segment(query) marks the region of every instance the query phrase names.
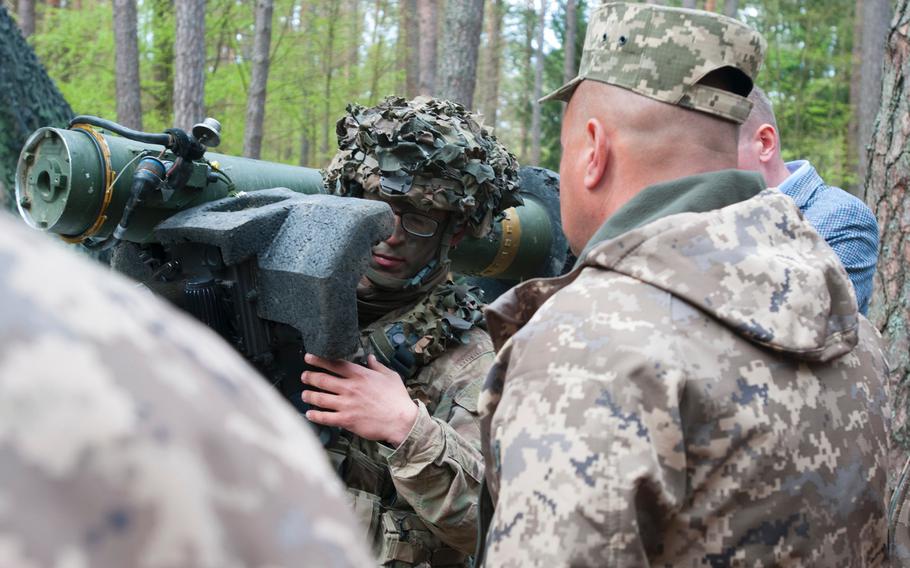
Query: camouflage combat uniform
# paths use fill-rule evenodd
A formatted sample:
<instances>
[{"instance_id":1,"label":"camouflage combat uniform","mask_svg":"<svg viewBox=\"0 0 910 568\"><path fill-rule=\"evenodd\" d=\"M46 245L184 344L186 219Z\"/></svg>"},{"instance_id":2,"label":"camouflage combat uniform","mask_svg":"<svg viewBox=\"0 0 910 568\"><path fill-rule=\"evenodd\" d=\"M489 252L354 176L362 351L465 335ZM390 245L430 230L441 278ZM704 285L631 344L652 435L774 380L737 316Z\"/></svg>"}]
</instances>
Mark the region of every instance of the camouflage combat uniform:
<instances>
[{"instance_id":1,"label":"camouflage combat uniform","mask_svg":"<svg viewBox=\"0 0 910 568\"><path fill-rule=\"evenodd\" d=\"M568 275L520 284L487 309L487 323L498 353L479 400L486 471L481 549L489 566L878 566L886 562L887 400L884 358L876 330L858 312L852 285L836 255L801 216L791 200L776 190L765 190L758 174L726 170L657 183L641 190L602 224ZM608 4L592 13L578 79L554 95L566 99L581 80L591 79L628 89L648 97L741 124L750 110L745 98L761 60L763 40L743 24L717 15L648 5ZM725 72L738 93L698 84L700 78L714 71Z\"/></svg>"},{"instance_id":2,"label":"camouflage combat uniform","mask_svg":"<svg viewBox=\"0 0 910 568\"><path fill-rule=\"evenodd\" d=\"M368 272L372 297L358 297L361 319L368 308L378 316L362 329L364 353L374 353L383 364L398 372L419 408L418 417L405 441L396 449L345 432L328 450L350 492L380 565L393 566L469 566L476 541L479 490L483 475L477 400L484 377L493 360L492 344L483 324L479 291L447 280L449 247L459 222L474 236L486 235L496 214L521 201L517 196L517 161L461 105L422 96L410 101L391 96L374 108L349 105L347 115L338 121L339 151L326 171L327 190L333 194L360 197L369 192L389 201L401 200L420 210L451 211L437 257L411 281L397 281L375 271Z\"/></svg>"},{"instance_id":3,"label":"camouflage combat uniform","mask_svg":"<svg viewBox=\"0 0 910 568\"><path fill-rule=\"evenodd\" d=\"M117 568L131 566L151 568L301 566L363 566L369 563L368 553L343 502L343 491L313 435L290 406L214 334L116 275L107 273L0 215L0 418L0 567Z\"/></svg>"},{"instance_id":4,"label":"camouflage combat uniform","mask_svg":"<svg viewBox=\"0 0 910 568\"><path fill-rule=\"evenodd\" d=\"M851 284L834 254L780 192L766 190L757 196L711 212L674 214L596 244L573 271L561 278L524 283L488 308L487 317L498 355L481 399L489 490L497 506L488 534L487 560L491 566L574 565L651 566L817 566L880 565L884 562L887 398L882 380L886 369L876 330L857 311ZM705 175L701 183L730 187L723 173Z\"/></svg>"}]
</instances>

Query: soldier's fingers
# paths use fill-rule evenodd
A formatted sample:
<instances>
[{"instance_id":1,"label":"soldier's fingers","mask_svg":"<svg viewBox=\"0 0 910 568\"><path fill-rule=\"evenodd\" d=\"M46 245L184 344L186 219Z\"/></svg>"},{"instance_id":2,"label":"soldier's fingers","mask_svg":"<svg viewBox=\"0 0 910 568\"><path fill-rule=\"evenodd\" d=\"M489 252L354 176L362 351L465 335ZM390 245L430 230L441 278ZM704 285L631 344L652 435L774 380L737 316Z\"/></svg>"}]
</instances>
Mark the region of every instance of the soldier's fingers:
<instances>
[{"instance_id":1,"label":"soldier's fingers","mask_svg":"<svg viewBox=\"0 0 910 568\"><path fill-rule=\"evenodd\" d=\"M308 420L317 424L328 426L334 426L343 427L342 424L343 421L337 412L322 411L316 410L310 410L306 412L305 416Z\"/></svg>"},{"instance_id":2,"label":"soldier's fingers","mask_svg":"<svg viewBox=\"0 0 910 568\"><path fill-rule=\"evenodd\" d=\"M331 360L322 358L308 352L305 356L305 362L310 365L321 368L337 375L344 377L349 377L355 374L362 367L346 361L340 360Z\"/></svg>"},{"instance_id":3,"label":"soldier's fingers","mask_svg":"<svg viewBox=\"0 0 910 568\"><path fill-rule=\"evenodd\" d=\"M368 368L374 371L381 373L385 375L397 375L397 373L379 362L380 361L372 354L368 356L367 363Z\"/></svg>"},{"instance_id":4,"label":"soldier's fingers","mask_svg":"<svg viewBox=\"0 0 910 568\"><path fill-rule=\"evenodd\" d=\"M345 391L345 387L344 380L318 371L304 371L301 376L301 381L306 384L327 392L335 394L339 394Z\"/></svg>"},{"instance_id":5,"label":"soldier's fingers","mask_svg":"<svg viewBox=\"0 0 910 568\"><path fill-rule=\"evenodd\" d=\"M328 393L324 393L305 389L301 395L301 399L308 404L314 405L327 410L337 411L343 406L343 402L342 398L336 395Z\"/></svg>"}]
</instances>

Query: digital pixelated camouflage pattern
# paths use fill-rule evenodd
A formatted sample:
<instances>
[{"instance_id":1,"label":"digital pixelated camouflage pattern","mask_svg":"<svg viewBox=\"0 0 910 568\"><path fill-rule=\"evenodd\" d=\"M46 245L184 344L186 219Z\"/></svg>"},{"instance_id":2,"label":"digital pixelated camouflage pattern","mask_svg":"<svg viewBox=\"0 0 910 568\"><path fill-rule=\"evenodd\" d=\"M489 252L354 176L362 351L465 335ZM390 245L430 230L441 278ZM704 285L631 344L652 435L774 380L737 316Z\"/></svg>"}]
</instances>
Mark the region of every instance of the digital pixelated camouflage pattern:
<instances>
[{"instance_id":1,"label":"digital pixelated camouflage pattern","mask_svg":"<svg viewBox=\"0 0 910 568\"><path fill-rule=\"evenodd\" d=\"M354 104L348 105L347 114L338 121L336 127L339 151L324 172L327 191L336 195L362 197L364 192L380 194L380 177L411 176L414 184L402 198L421 210L439 209L458 212L465 218L473 235L482 236L488 232L494 217L509 207L522 204L518 192L518 164L515 157L483 126L479 117L469 112L460 104L424 96L410 100L390 96L376 106L368 108Z\"/></svg>"},{"instance_id":2,"label":"digital pixelated camouflage pattern","mask_svg":"<svg viewBox=\"0 0 910 568\"><path fill-rule=\"evenodd\" d=\"M0 422L0 566L12 568L144 568L319 566L362 567L370 563L367 549L344 500L344 492L315 439L300 417L277 393L216 336L121 277L109 274L18 225L4 215L0 220Z\"/></svg>"},{"instance_id":3,"label":"digital pixelated camouflage pattern","mask_svg":"<svg viewBox=\"0 0 910 568\"><path fill-rule=\"evenodd\" d=\"M580 82L587 79L621 87L660 101L699 111L741 124L745 121L751 110L751 103L746 98L761 65L766 45L761 35L739 21L714 13L638 3L608 3L593 11L589 21L578 76L572 81L541 100L568 100ZM738 94L699 83L710 73L726 67L738 69L748 77L746 92Z\"/></svg>"},{"instance_id":4,"label":"digital pixelated camouflage pattern","mask_svg":"<svg viewBox=\"0 0 910 568\"><path fill-rule=\"evenodd\" d=\"M900 472L894 470L895 464L891 464L893 473L899 473L896 479L896 489L891 497L888 514L889 524L889 550L892 566L910 566L910 502L910 459L908 459Z\"/></svg>"},{"instance_id":5,"label":"digital pixelated camouflage pattern","mask_svg":"<svg viewBox=\"0 0 910 568\"><path fill-rule=\"evenodd\" d=\"M858 314L851 283L834 253L803 219L789 197L767 189L755 197L711 212L673 214L596 245L573 271L558 279L530 281L513 289L487 309L487 322L498 353L480 399L487 484L496 507L486 533L486 565L499 567L556 566L880 566L886 562L887 401L884 357L876 330Z\"/></svg>"},{"instance_id":6,"label":"digital pixelated camouflage pattern","mask_svg":"<svg viewBox=\"0 0 910 568\"><path fill-rule=\"evenodd\" d=\"M448 341L445 350L425 359L418 373L404 381L408 391L419 407L417 420L404 442L396 449L348 434L340 438L329 451L351 493L356 511L362 522L380 564L388 566L470 566L470 556L476 546L478 501L483 472L477 403L481 386L494 357L492 344L487 333L475 322ZM450 305L449 286L444 286L417 304L390 313L362 330L364 349L369 352L369 334L403 321L421 321L429 313L458 311ZM428 302L434 305L433 311L425 306Z\"/></svg>"}]
</instances>

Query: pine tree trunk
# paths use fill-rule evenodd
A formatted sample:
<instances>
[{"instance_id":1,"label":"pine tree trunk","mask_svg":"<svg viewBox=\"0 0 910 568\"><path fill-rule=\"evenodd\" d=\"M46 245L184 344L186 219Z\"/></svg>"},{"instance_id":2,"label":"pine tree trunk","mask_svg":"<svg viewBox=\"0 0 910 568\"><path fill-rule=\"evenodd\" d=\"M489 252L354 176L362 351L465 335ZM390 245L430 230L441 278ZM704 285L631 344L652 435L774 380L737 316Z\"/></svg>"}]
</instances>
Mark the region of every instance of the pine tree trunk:
<instances>
[{"instance_id":1,"label":"pine tree trunk","mask_svg":"<svg viewBox=\"0 0 910 568\"><path fill-rule=\"evenodd\" d=\"M137 15L136 0L113 0L113 20L115 40L116 102L117 119L120 124L138 130L142 130L142 117L140 87L139 58L137 32Z\"/></svg>"},{"instance_id":2,"label":"pine tree trunk","mask_svg":"<svg viewBox=\"0 0 910 568\"><path fill-rule=\"evenodd\" d=\"M738 0L726 0L725 2L723 11L725 15L734 18L736 17L738 10Z\"/></svg>"},{"instance_id":3,"label":"pine tree trunk","mask_svg":"<svg viewBox=\"0 0 910 568\"><path fill-rule=\"evenodd\" d=\"M577 10L575 0L567 0L566 5L566 15L564 49L564 65L563 82L567 83L573 79L577 75L576 62L576 55L575 48L577 32Z\"/></svg>"},{"instance_id":4,"label":"pine tree trunk","mask_svg":"<svg viewBox=\"0 0 910 568\"><path fill-rule=\"evenodd\" d=\"M499 90L501 74L501 64L503 45L502 28L505 11L505 5L504 0L490 0L489 5L489 11L486 30L487 42L479 90L483 93L480 107L485 120L485 124L492 128L496 128L498 118Z\"/></svg>"},{"instance_id":5,"label":"pine tree trunk","mask_svg":"<svg viewBox=\"0 0 910 568\"><path fill-rule=\"evenodd\" d=\"M176 0L175 68L174 77L174 122L177 127L187 129L191 128L193 124L205 118L204 101L205 69L206 54L205 49L205 0Z\"/></svg>"},{"instance_id":6,"label":"pine tree trunk","mask_svg":"<svg viewBox=\"0 0 910 568\"><path fill-rule=\"evenodd\" d=\"M531 102L532 108L531 143L531 160L530 165L539 166L541 162L541 107L537 102L542 95L544 56L543 44L546 21L547 0L540 0L539 20L537 24L537 41L535 57L534 86L533 97Z\"/></svg>"},{"instance_id":7,"label":"pine tree trunk","mask_svg":"<svg viewBox=\"0 0 910 568\"><path fill-rule=\"evenodd\" d=\"M447 1L445 9L445 30L442 43L442 56L439 67L439 97L463 104L467 109L474 109L473 100L476 81L476 71L480 39L483 22L483 0Z\"/></svg>"},{"instance_id":8,"label":"pine tree trunk","mask_svg":"<svg viewBox=\"0 0 910 568\"><path fill-rule=\"evenodd\" d=\"M438 15L438 0L417 0L419 42L419 80L418 89L420 94L427 95L436 95L437 62L437 33L439 16Z\"/></svg>"},{"instance_id":9,"label":"pine tree trunk","mask_svg":"<svg viewBox=\"0 0 910 568\"><path fill-rule=\"evenodd\" d=\"M869 313L869 318L882 334L886 343L886 354L892 368L892 409L894 413L893 434L898 453L893 456L895 467L904 462L900 457L910 450L910 348L910 195L908 191L910 182L910 82L910 0L899 0L888 38L884 61L881 106L871 140L866 181L866 200L877 216L881 240L880 256Z\"/></svg>"},{"instance_id":10,"label":"pine tree trunk","mask_svg":"<svg viewBox=\"0 0 910 568\"><path fill-rule=\"evenodd\" d=\"M334 57L336 29L339 12L339 0L331 0L328 13L328 28L326 32L326 42L323 54L323 72L325 77L323 87L323 132L321 152L324 156L329 156L329 141L332 119L330 115L331 108L332 81L334 69Z\"/></svg>"},{"instance_id":11,"label":"pine tree trunk","mask_svg":"<svg viewBox=\"0 0 910 568\"><path fill-rule=\"evenodd\" d=\"M48 126L65 127L73 112L35 55L6 9L0 4L0 85L0 208L15 209L13 181L19 154L28 136L39 127Z\"/></svg>"},{"instance_id":12,"label":"pine tree trunk","mask_svg":"<svg viewBox=\"0 0 910 568\"><path fill-rule=\"evenodd\" d=\"M35 0L18 0L18 4L17 11L19 26L24 37L27 38L35 33L36 12L35 5Z\"/></svg>"},{"instance_id":13,"label":"pine tree trunk","mask_svg":"<svg viewBox=\"0 0 910 568\"><path fill-rule=\"evenodd\" d=\"M252 69L247 101L243 148L243 155L255 159L260 158L263 133L263 127L265 112L267 85L269 72L273 9L274 5L273 0L256 0L254 41L252 57Z\"/></svg>"},{"instance_id":14,"label":"pine tree trunk","mask_svg":"<svg viewBox=\"0 0 910 568\"><path fill-rule=\"evenodd\" d=\"M890 0L858 0L856 18L860 20L858 37L854 35L854 66L850 92L855 124L855 140L853 144L858 167L858 180L864 179L867 159L867 147L871 138L877 111L876 105L869 102L881 100L882 76L886 40L892 15ZM857 192L862 196L863 191L861 186Z\"/></svg>"},{"instance_id":15,"label":"pine tree trunk","mask_svg":"<svg viewBox=\"0 0 910 568\"><path fill-rule=\"evenodd\" d=\"M418 26L417 0L402 0L400 4L401 13L398 17L402 27L400 34L404 39L403 57L405 76L405 93L408 98L412 98L418 94L420 74L420 38Z\"/></svg>"},{"instance_id":16,"label":"pine tree trunk","mask_svg":"<svg viewBox=\"0 0 910 568\"><path fill-rule=\"evenodd\" d=\"M173 33L173 0L151 0L152 14L151 26L153 37L153 50L152 71L153 83L149 91L152 97L154 111L160 123L168 125L173 124L173 94L174 90L173 79L174 52Z\"/></svg>"},{"instance_id":17,"label":"pine tree trunk","mask_svg":"<svg viewBox=\"0 0 910 568\"><path fill-rule=\"evenodd\" d=\"M694 9L696 8L696 0L682 0L682 6L683 8Z\"/></svg>"}]
</instances>

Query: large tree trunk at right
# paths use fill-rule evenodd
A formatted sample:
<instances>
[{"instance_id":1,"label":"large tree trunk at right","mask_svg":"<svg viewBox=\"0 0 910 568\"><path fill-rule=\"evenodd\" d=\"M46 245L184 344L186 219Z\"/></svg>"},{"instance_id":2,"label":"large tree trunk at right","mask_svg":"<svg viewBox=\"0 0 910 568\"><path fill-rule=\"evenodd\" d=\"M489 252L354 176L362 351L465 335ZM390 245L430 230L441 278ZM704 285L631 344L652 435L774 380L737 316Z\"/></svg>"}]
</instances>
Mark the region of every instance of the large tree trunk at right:
<instances>
[{"instance_id":1,"label":"large tree trunk at right","mask_svg":"<svg viewBox=\"0 0 910 568\"><path fill-rule=\"evenodd\" d=\"M48 126L65 127L73 112L20 32L16 24L5 8L0 4L0 86L0 208L15 209L13 181L19 154L28 136L39 127Z\"/></svg>"},{"instance_id":2,"label":"large tree trunk at right","mask_svg":"<svg viewBox=\"0 0 910 568\"><path fill-rule=\"evenodd\" d=\"M483 20L483 0L451 0L445 3L445 21L442 48L442 58L439 66L439 97L462 104L469 109L473 109L473 102L479 46Z\"/></svg>"},{"instance_id":3,"label":"large tree trunk at right","mask_svg":"<svg viewBox=\"0 0 910 568\"><path fill-rule=\"evenodd\" d=\"M882 334L886 343L886 355L893 369L891 399L894 414L893 437L896 447L891 468L901 468L903 458L910 449L910 351L910 192L910 92L910 0L899 0L887 42L881 98L881 106L871 141L866 180L866 200L875 213L879 224L881 249L869 315L871 321Z\"/></svg>"},{"instance_id":4,"label":"large tree trunk at right","mask_svg":"<svg viewBox=\"0 0 910 568\"><path fill-rule=\"evenodd\" d=\"M18 4L17 11L19 26L24 37L27 38L35 33L36 12L35 5L35 0L18 0Z\"/></svg>"},{"instance_id":5,"label":"large tree trunk at right","mask_svg":"<svg viewBox=\"0 0 910 568\"><path fill-rule=\"evenodd\" d=\"M419 73L418 90L421 95L436 95L437 59L437 49L438 43L437 39L438 23L438 0L417 0L418 19Z\"/></svg>"},{"instance_id":6,"label":"large tree trunk at right","mask_svg":"<svg viewBox=\"0 0 910 568\"><path fill-rule=\"evenodd\" d=\"M204 117L205 57L205 0L176 0L175 62L174 81L174 124L179 128L190 129L194 123L201 121Z\"/></svg>"},{"instance_id":7,"label":"large tree trunk at right","mask_svg":"<svg viewBox=\"0 0 910 568\"><path fill-rule=\"evenodd\" d=\"M256 0L254 42L252 57L252 70L246 109L246 121L244 133L243 155L250 158L259 159L261 151L266 100L266 93L270 62L270 54L273 8L273 0Z\"/></svg>"},{"instance_id":8,"label":"large tree trunk at right","mask_svg":"<svg viewBox=\"0 0 910 568\"><path fill-rule=\"evenodd\" d=\"M116 103L117 121L125 126L138 130L142 130L142 117L140 87L139 60L137 33L137 15L136 0L113 0L113 20L115 39Z\"/></svg>"}]
</instances>

